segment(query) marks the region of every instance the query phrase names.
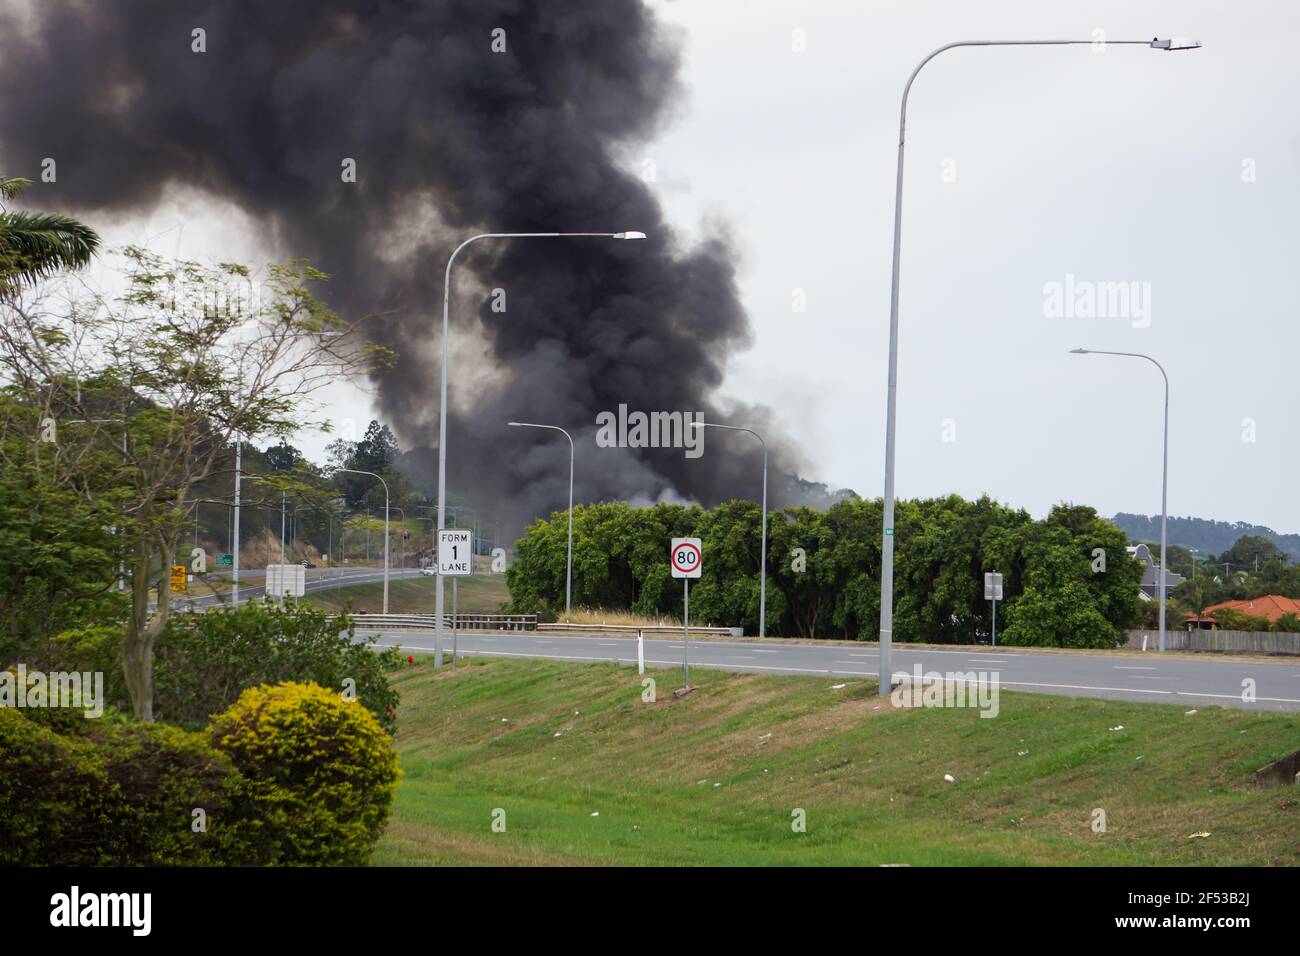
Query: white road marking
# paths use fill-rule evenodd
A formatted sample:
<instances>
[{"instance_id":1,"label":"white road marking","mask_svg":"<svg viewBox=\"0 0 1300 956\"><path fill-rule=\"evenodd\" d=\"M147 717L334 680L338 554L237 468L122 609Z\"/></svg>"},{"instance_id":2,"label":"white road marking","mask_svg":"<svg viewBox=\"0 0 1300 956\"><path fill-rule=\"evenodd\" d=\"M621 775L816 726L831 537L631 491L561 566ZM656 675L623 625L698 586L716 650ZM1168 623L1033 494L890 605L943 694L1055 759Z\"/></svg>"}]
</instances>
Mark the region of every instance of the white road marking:
<instances>
[{"instance_id":1,"label":"white road marking","mask_svg":"<svg viewBox=\"0 0 1300 956\"><path fill-rule=\"evenodd\" d=\"M1118 665L1114 665L1112 669L1133 670L1156 670L1157 668L1153 666L1138 666Z\"/></svg>"},{"instance_id":2,"label":"white road marking","mask_svg":"<svg viewBox=\"0 0 1300 956\"><path fill-rule=\"evenodd\" d=\"M1231 699L1240 701L1244 703L1240 694L1216 694L1192 692L1184 692L1180 691L1176 693L1186 696L1190 696L1223 699ZM1255 701L1263 701L1289 703L1300 703L1300 699L1277 698L1267 697L1256 697Z\"/></svg>"},{"instance_id":3,"label":"white road marking","mask_svg":"<svg viewBox=\"0 0 1300 956\"><path fill-rule=\"evenodd\" d=\"M1177 692L1139 688L1123 688L1082 685L1001 681L1001 686L1044 687L1062 689L1070 689L1150 694L1172 695Z\"/></svg>"}]
</instances>

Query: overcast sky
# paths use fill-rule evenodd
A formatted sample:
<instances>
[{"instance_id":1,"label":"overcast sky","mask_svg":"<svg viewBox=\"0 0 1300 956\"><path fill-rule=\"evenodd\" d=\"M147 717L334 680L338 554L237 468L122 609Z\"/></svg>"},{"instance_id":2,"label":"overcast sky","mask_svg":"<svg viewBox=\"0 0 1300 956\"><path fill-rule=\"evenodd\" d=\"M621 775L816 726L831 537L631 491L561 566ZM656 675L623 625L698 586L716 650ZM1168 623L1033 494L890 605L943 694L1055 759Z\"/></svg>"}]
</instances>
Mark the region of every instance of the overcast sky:
<instances>
[{"instance_id":1,"label":"overcast sky","mask_svg":"<svg viewBox=\"0 0 1300 956\"><path fill-rule=\"evenodd\" d=\"M734 359L721 394L768 405L805 451L805 476L876 497L882 490L885 384L898 106L909 71L934 47L959 39L1195 37L1204 49L1170 54L1138 47L954 50L924 68L911 95L903 222L897 490L900 497L986 493L1039 515L1061 499L1090 504L1102 511L1159 512L1162 383L1157 369L1139 360L1067 354L1074 347L1147 352L1164 363L1171 379L1170 514L1262 523L1284 532L1300 530L1300 325L1296 321L1300 61L1291 42L1300 30L1300 6L1290 0L1125 2L909 0L902 2L718 0L652 3L682 34L686 96L675 119L649 147L626 158L632 169L654 161L654 188L684 239L725 227L741 251L741 285L754 330L754 347ZM177 196L148 217L108 229L109 241L148 238L158 251L258 258L257 233L212 201ZM1082 283L1136 283L1129 314L1111 318L1049 315L1044 289ZM343 385L329 393L338 418L364 419L365 399ZM304 435L299 443L316 459L327 438ZM806 312L794 311L796 289L806 297Z\"/></svg>"}]
</instances>

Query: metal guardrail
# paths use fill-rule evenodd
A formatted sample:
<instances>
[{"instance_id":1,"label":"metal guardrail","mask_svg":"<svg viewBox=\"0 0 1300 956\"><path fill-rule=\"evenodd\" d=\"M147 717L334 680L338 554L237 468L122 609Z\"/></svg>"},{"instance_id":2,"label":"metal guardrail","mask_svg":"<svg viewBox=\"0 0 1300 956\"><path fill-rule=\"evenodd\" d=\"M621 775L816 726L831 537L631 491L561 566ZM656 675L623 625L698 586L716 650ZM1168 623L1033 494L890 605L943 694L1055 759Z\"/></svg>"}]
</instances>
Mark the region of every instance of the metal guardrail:
<instances>
[{"instance_id":1,"label":"metal guardrail","mask_svg":"<svg viewBox=\"0 0 1300 956\"><path fill-rule=\"evenodd\" d=\"M454 617L450 614L443 614L444 628L450 629L454 626L460 630L495 630L518 631L533 630L537 628L537 614L516 615L510 614L460 614ZM437 615L386 614L353 612L350 617L356 627L365 629L380 628L432 629L436 627ZM338 615L331 615L331 620L336 619Z\"/></svg>"},{"instance_id":2,"label":"metal guardrail","mask_svg":"<svg viewBox=\"0 0 1300 956\"><path fill-rule=\"evenodd\" d=\"M543 631L618 633L668 634L681 635L683 628L679 625L627 625L546 623L536 625L536 630ZM692 625L689 630L692 635L703 634L739 637L743 636L743 629Z\"/></svg>"},{"instance_id":3,"label":"metal guardrail","mask_svg":"<svg viewBox=\"0 0 1300 956\"><path fill-rule=\"evenodd\" d=\"M459 630L485 630L609 633L681 635L682 630L678 625L625 625L538 623L536 614L461 614L453 621L453 615L444 614L444 628L451 629L454 623ZM355 612L350 616L356 627L363 629L383 628L432 629L436 623L436 615L364 613ZM739 628L691 626L691 635L742 636L744 632Z\"/></svg>"}]
</instances>

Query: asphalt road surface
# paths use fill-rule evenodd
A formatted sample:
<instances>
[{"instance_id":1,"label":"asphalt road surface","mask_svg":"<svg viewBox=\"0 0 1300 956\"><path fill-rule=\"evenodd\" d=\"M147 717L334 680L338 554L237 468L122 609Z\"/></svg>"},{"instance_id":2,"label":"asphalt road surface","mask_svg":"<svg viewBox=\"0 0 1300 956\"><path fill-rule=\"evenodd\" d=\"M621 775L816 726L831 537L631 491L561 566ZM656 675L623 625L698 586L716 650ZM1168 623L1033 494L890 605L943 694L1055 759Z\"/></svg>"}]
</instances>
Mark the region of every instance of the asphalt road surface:
<instances>
[{"instance_id":1,"label":"asphalt road surface","mask_svg":"<svg viewBox=\"0 0 1300 956\"><path fill-rule=\"evenodd\" d=\"M1012 650L923 650L894 645L891 669L912 674L918 663L924 672L998 675L999 685L1006 690L1176 704L1191 708L1217 705L1250 709L1300 711L1300 660L1269 658L1247 660L1167 654L1043 653L1020 648ZM755 643L690 640L690 665L726 671L877 679L878 652L874 646ZM572 661L610 661L636 665L636 638L534 632L510 635L469 631L458 634L457 648L460 656L550 659ZM433 632L368 630L361 634L376 646L398 646L407 651L434 651ZM645 639L646 666L681 668L684 642L679 640ZM1254 683L1254 702L1242 698L1247 680ZM444 637L444 654L450 656L451 632Z\"/></svg>"},{"instance_id":2,"label":"asphalt road surface","mask_svg":"<svg viewBox=\"0 0 1300 956\"><path fill-rule=\"evenodd\" d=\"M305 592L327 590L336 586L347 586L371 582L382 582L384 578L383 569L359 568L343 568L334 570L333 575L327 569L308 569L304 586ZM248 579L263 580L265 576L264 568L249 572L241 571L239 594L240 603L263 596L265 592L265 583L254 584ZM205 606L217 604L229 604L231 595L227 592L219 594L210 593L192 598L194 606ZM419 569L394 569L389 572L389 582L404 578L419 577ZM179 601L173 596L173 607L183 607L191 602L191 598L183 597ZM196 591L203 585L194 585Z\"/></svg>"}]
</instances>

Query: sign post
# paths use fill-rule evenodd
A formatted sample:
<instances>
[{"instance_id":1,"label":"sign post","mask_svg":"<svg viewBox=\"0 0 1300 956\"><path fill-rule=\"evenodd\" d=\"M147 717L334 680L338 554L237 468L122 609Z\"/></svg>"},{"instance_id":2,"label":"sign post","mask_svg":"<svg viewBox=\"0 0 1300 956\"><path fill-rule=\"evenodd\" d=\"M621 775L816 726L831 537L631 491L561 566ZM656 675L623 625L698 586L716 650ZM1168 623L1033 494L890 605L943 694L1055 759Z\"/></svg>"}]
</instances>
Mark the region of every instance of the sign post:
<instances>
[{"instance_id":1,"label":"sign post","mask_svg":"<svg viewBox=\"0 0 1300 956\"><path fill-rule=\"evenodd\" d=\"M689 673L689 579L700 579L702 568L702 544L699 538L684 537L671 539L670 566L672 577L683 579L684 593L684 613L683 618L684 634L683 661L685 685L686 690L690 690Z\"/></svg>"},{"instance_id":2,"label":"sign post","mask_svg":"<svg viewBox=\"0 0 1300 956\"><path fill-rule=\"evenodd\" d=\"M452 609L452 631L453 641L452 666L455 671L458 637L458 592L457 585L458 577L473 575L472 531L465 529L445 529L438 529L438 574L451 577L453 582ZM435 650L437 660L441 660L441 646Z\"/></svg>"},{"instance_id":3,"label":"sign post","mask_svg":"<svg viewBox=\"0 0 1300 956\"><path fill-rule=\"evenodd\" d=\"M996 572L986 572L984 578L985 599L992 602L992 645L996 647L996 603L1003 598L1003 574Z\"/></svg>"}]
</instances>

